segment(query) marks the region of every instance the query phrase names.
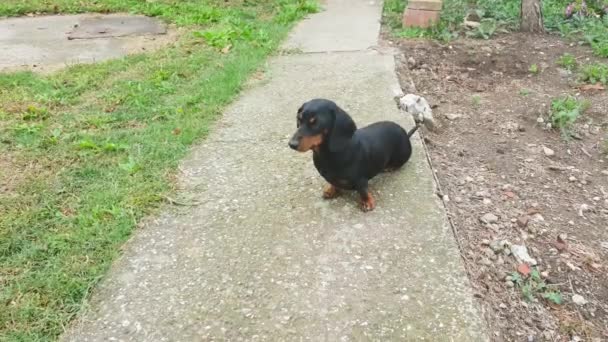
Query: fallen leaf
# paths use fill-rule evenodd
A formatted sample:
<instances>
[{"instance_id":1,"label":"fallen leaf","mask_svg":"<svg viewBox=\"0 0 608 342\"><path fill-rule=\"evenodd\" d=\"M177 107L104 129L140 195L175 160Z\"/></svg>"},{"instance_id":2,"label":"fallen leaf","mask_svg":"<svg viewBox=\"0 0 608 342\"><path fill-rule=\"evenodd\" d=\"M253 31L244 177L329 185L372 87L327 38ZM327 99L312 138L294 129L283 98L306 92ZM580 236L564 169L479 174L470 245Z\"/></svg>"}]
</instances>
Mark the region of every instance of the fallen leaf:
<instances>
[{"instance_id":1,"label":"fallen leaf","mask_svg":"<svg viewBox=\"0 0 608 342\"><path fill-rule=\"evenodd\" d=\"M519 264L517 268L517 271L524 276L528 276L530 274L531 270L529 265L525 263L521 263L523 264Z\"/></svg>"},{"instance_id":2,"label":"fallen leaf","mask_svg":"<svg viewBox=\"0 0 608 342\"><path fill-rule=\"evenodd\" d=\"M221 49L221 52L225 54L229 53L232 46L233 45L229 45L225 46L225 47Z\"/></svg>"},{"instance_id":3,"label":"fallen leaf","mask_svg":"<svg viewBox=\"0 0 608 342\"><path fill-rule=\"evenodd\" d=\"M601 83L597 83L595 84L585 84L580 86L580 90L585 91L589 91L596 90L600 91L605 89L605 88Z\"/></svg>"},{"instance_id":4,"label":"fallen leaf","mask_svg":"<svg viewBox=\"0 0 608 342\"><path fill-rule=\"evenodd\" d=\"M181 130L180 128L176 128L172 130L172 134L174 135L178 135L181 134Z\"/></svg>"}]
</instances>

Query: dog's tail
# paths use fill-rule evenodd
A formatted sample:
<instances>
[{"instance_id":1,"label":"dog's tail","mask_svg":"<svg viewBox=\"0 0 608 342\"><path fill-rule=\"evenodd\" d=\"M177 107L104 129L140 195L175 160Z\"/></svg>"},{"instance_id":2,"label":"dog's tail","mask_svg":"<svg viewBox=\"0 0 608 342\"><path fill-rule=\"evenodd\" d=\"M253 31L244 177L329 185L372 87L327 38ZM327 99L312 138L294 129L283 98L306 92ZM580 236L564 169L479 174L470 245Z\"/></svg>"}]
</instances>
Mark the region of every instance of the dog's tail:
<instances>
[{"instance_id":1,"label":"dog's tail","mask_svg":"<svg viewBox=\"0 0 608 342\"><path fill-rule=\"evenodd\" d=\"M407 134L409 139L409 137L410 137L417 131L421 124L420 122L416 122L416 124L414 128L412 128Z\"/></svg>"}]
</instances>

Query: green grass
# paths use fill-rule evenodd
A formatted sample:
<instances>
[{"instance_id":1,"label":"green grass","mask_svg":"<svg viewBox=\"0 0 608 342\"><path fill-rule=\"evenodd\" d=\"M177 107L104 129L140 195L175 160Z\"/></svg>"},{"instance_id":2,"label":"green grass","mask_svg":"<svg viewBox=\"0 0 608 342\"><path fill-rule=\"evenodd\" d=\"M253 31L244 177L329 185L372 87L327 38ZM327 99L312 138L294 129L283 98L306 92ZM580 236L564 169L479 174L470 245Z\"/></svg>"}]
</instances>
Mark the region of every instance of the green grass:
<instances>
[{"instance_id":1,"label":"green grass","mask_svg":"<svg viewBox=\"0 0 608 342\"><path fill-rule=\"evenodd\" d=\"M600 83L604 85L608 85L608 64L602 63L594 63L590 64L587 64L582 67L579 74L579 81L586 83L593 84Z\"/></svg>"},{"instance_id":2,"label":"green grass","mask_svg":"<svg viewBox=\"0 0 608 342\"><path fill-rule=\"evenodd\" d=\"M574 122L583 114L590 104L586 101L577 99L571 96L558 97L551 102L551 109L550 118L553 127L557 128L566 136L567 136Z\"/></svg>"},{"instance_id":3,"label":"green grass","mask_svg":"<svg viewBox=\"0 0 608 342\"><path fill-rule=\"evenodd\" d=\"M498 33L517 30L519 23L520 1L508 0L444 0L440 22L434 27L425 30L411 29L403 29L400 19L406 0L389 0L385 2L384 14L385 22L396 37L419 38L431 38L446 41L456 37L465 35L470 37L488 39ZM547 30L557 32L566 37L579 41L590 46L596 55L608 58L608 15L600 16L593 15L585 17L576 16L570 19L564 18L564 12L567 5L572 0L543 0L543 14ZM465 31L461 24L469 12L481 18L481 25L477 28ZM596 0L598 9L600 2L606 0ZM597 13L601 12L596 8Z\"/></svg>"},{"instance_id":4,"label":"green grass","mask_svg":"<svg viewBox=\"0 0 608 342\"><path fill-rule=\"evenodd\" d=\"M577 68L577 62L574 56L568 53L564 53L556 62L556 64L567 70L571 71Z\"/></svg>"},{"instance_id":5,"label":"green grass","mask_svg":"<svg viewBox=\"0 0 608 342\"><path fill-rule=\"evenodd\" d=\"M0 5L0 15L13 16L31 12L72 13L88 11L142 13L157 16L186 28L186 32L174 46L147 55L135 55L94 65L78 65L48 76L22 72L0 74L0 177L11 180L8 191L0 192L0 341L43 341L55 339L80 309L84 300L114 259L140 219L153 211L172 190L172 178L179 161L187 152L189 146L206 135L213 121L242 88L248 77L262 65L266 57L275 50L293 22L317 8L314 2L297 0L251 1L196 0L176 2L171 0L144 1L128 0L3 0Z\"/></svg>"}]
</instances>

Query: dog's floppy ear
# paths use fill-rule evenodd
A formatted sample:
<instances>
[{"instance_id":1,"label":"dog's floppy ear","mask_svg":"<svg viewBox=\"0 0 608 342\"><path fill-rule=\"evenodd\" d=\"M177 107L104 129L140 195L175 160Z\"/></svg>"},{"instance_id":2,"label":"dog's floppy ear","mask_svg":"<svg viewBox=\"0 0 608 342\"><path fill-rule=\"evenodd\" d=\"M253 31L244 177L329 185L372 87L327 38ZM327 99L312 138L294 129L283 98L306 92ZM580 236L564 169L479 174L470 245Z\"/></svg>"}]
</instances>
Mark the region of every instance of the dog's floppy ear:
<instances>
[{"instance_id":1,"label":"dog's floppy ear","mask_svg":"<svg viewBox=\"0 0 608 342\"><path fill-rule=\"evenodd\" d=\"M346 148L350 140L355 132L357 128L355 123L349 115L343 110L336 105L332 111L334 115L333 125L329 137L329 150L332 152L337 152Z\"/></svg>"},{"instance_id":2,"label":"dog's floppy ear","mask_svg":"<svg viewBox=\"0 0 608 342\"><path fill-rule=\"evenodd\" d=\"M297 126L299 129L299 122L300 116L306 103L304 103L298 108L297 113Z\"/></svg>"}]
</instances>

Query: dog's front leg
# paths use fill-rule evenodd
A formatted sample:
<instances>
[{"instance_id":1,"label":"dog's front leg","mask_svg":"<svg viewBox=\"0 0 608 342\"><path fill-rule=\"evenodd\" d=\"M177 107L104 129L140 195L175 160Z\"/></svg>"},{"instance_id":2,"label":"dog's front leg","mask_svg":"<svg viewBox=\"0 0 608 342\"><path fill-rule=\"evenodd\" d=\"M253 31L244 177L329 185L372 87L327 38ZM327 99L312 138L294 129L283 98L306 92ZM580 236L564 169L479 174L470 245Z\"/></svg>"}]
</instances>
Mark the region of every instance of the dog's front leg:
<instances>
[{"instance_id":1,"label":"dog's front leg","mask_svg":"<svg viewBox=\"0 0 608 342\"><path fill-rule=\"evenodd\" d=\"M356 189L360 196L361 200L361 209L365 212L373 210L375 207L375 201L368 189L368 182L367 178L362 180L358 181L356 185Z\"/></svg>"}]
</instances>

